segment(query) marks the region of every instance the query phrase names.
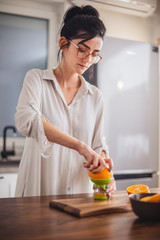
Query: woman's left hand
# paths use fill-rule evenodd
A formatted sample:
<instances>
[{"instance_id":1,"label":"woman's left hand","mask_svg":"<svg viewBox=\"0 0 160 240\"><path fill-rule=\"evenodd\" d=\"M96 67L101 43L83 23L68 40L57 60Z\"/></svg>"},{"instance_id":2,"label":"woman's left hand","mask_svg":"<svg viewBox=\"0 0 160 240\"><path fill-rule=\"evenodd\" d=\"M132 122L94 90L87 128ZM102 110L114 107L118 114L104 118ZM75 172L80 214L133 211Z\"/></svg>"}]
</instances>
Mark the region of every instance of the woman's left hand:
<instances>
[{"instance_id":1,"label":"woman's left hand","mask_svg":"<svg viewBox=\"0 0 160 240\"><path fill-rule=\"evenodd\" d=\"M108 185L107 183L106 193L107 191L109 198L116 190L116 182L114 178L114 177L113 175L112 180ZM111 171L113 168L113 163L112 159L107 159L109 158L105 159L104 158L106 165L107 163L109 167L109 171Z\"/></svg>"},{"instance_id":2,"label":"woman's left hand","mask_svg":"<svg viewBox=\"0 0 160 240\"><path fill-rule=\"evenodd\" d=\"M107 186L106 191L107 192L109 197L116 191L116 182L114 178L114 176L112 180Z\"/></svg>"},{"instance_id":3,"label":"woman's left hand","mask_svg":"<svg viewBox=\"0 0 160 240\"><path fill-rule=\"evenodd\" d=\"M109 197L114 194L114 193L116 190L116 183L114 177L113 177L112 181L108 184L107 185L105 190L103 189L101 189L101 191L106 192L108 196ZM95 184L93 185L93 189L96 189Z\"/></svg>"}]
</instances>

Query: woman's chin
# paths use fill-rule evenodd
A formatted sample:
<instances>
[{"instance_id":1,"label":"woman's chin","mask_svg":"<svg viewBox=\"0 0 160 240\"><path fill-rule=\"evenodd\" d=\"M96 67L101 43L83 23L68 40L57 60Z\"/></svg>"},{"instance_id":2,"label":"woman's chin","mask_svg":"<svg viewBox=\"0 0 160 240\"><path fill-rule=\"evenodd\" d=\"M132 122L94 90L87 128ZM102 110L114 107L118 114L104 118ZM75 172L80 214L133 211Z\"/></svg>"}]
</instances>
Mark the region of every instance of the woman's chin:
<instances>
[{"instance_id":1,"label":"woman's chin","mask_svg":"<svg viewBox=\"0 0 160 240\"><path fill-rule=\"evenodd\" d=\"M85 68L81 69L79 69L78 68L77 73L82 75L88 68L83 69Z\"/></svg>"}]
</instances>

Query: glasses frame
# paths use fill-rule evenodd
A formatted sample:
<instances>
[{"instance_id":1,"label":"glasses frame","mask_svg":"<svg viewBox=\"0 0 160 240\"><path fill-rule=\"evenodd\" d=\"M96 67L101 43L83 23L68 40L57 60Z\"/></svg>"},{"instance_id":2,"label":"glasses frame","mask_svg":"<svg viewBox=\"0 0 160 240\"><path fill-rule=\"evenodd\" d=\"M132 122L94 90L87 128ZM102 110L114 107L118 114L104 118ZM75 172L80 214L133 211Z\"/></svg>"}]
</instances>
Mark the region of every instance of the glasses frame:
<instances>
[{"instance_id":1,"label":"glasses frame","mask_svg":"<svg viewBox=\"0 0 160 240\"><path fill-rule=\"evenodd\" d=\"M81 49L80 47L70 40L68 40L69 42L75 46L78 50ZM92 62L92 64L96 64L102 60L102 58L99 54L95 55L97 56L101 59L97 60L99 61L95 63L96 62ZM94 57L93 58L92 53L87 53L89 54L85 57L84 58L84 59L90 55L93 59ZM88 52L87 49L86 51ZM78 56L78 53L77 54Z\"/></svg>"}]
</instances>

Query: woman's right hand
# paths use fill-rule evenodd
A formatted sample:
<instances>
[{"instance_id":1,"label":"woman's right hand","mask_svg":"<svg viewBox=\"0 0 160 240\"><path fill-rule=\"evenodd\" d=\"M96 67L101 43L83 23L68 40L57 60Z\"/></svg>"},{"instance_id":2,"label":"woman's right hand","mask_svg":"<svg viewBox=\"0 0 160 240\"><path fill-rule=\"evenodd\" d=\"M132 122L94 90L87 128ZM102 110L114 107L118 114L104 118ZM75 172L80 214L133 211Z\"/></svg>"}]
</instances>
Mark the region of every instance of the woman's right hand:
<instances>
[{"instance_id":1,"label":"woman's right hand","mask_svg":"<svg viewBox=\"0 0 160 240\"><path fill-rule=\"evenodd\" d=\"M93 172L96 173L100 172L105 168L107 167L108 169L108 165L103 158L99 155L93 150L84 143L81 143L80 149L79 150L79 154L83 156L86 160L87 161L83 163L83 166L86 168L88 168L88 170Z\"/></svg>"}]
</instances>

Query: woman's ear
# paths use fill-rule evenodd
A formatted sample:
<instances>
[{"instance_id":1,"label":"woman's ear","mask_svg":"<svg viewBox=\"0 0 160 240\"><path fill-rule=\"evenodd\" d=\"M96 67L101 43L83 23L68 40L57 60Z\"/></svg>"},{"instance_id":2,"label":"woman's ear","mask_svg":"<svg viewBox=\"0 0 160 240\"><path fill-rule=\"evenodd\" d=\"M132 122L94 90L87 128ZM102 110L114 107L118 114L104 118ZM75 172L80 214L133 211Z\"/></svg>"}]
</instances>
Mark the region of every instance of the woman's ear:
<instances>
[{"instance_id":1,"label":"woman's ear","mask_svg":"<svg viewBox=\"0 0 160 240\"><path fill-rule=\"evenodd\" d=\"M64 47L67 46L68 42L68 41L65 37L61 37L59 41L59 46L62 51Z\"/></svg>"}]
</instances>

